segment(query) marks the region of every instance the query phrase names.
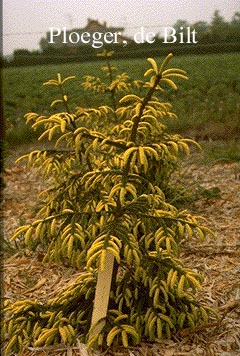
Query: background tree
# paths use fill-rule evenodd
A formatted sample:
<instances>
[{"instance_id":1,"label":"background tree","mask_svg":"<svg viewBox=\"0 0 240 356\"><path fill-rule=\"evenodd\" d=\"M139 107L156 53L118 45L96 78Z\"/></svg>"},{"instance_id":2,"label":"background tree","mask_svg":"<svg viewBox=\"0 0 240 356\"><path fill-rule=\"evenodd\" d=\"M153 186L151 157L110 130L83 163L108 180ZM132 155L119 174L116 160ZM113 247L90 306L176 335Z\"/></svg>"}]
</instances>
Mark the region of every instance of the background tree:
<instances>
[{"instance_id":1,"label":"background tree","mask_svg":"<svg viewBox=\"0 0 240 356\"><path fill-rule=\"evenodd\" d=\"M216 10L213 15L213 16L212 20L210 24L211 26L211 30L212 42L222 42L226 41L229 30L229 25L225 20L220 14L219 10Z\"/></svg>"}]
</instances>

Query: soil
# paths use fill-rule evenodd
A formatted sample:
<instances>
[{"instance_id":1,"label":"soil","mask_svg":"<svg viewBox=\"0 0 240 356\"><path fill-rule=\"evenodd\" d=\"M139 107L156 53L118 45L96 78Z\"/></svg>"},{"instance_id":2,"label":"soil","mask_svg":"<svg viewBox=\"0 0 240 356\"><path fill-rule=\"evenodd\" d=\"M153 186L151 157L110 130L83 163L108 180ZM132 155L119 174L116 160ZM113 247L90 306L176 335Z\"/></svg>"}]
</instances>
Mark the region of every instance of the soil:
<instances>
[{"instance_id":1,"label":"soil","mask_svg":"<svg viewBox=\"0 0 240 356\"><path fill-rule=\"evenodd\" d=\"M201 242L194 239L183 246L182 255L185 265L201 273L205 279L203 287L199 294L199 299L216 309L220 315L220 320L209 324L197 330L188 330L170 340L163 340L153 343L143 343L138 346L127 349L107 350L103 352L93 351L87 351L84 345L79 343L73 347L62 345L34 349L30 347L23 356L65 356L109 355L124 356L234 356L240 355L240 291L239 287L240 273L239 257L240 235L240 190L239 163L232 163L202 164L200 156L194 154L191 159L183 162L183 170L180 176L175 177L176 181L181 181L186 186L199 193L198 198L187 203L187 207L190 213L207 218L205 224L214 231L217 239L209 238ZM43 256L29 254L25 251L19 250L16 245L12 251L8 244L5 251L3 288L6 298L13 300L27 298L36 298L40 299L52 296L76 278L81 272L73 268L60 267L53 264L45 264L41 262ZM39 176L34 170L29 171L22 165L15 165L12 160L24 151L26 147L10 154L6 160L4 176L5 182L3 206L4 220L4 234L5 242L9 240L15 228L21 224L32 221L35 217L37 196L45 185Z\"/></svg>"}]
</instances>

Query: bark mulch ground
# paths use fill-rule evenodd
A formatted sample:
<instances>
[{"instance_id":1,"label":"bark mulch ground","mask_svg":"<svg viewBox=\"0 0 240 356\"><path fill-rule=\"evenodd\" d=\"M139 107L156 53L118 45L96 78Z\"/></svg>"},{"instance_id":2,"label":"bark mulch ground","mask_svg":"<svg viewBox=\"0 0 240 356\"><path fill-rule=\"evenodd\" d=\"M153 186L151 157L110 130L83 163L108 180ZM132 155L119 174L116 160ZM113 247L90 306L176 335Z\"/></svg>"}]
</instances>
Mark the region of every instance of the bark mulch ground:
<instances>
[{"instance_id":1,"label":"bark mulch ground","mask_svg":"<svg viewBox=\"0 0 240 356\"><path fill-rule=\"evenodd\" d=\"M199 198L188 203L189 212L207 218L206 225L216 233L216 240L208 238L203 242L192 240L183 246L182 257L188 267L193 268L202 274L205 278L203 289L199 294L200 299L218 311L221 317L220 321L195 330L187 330L170 340L163 340L153 343L143 343L137 347L126 349L99 351L87 351L84 345L79 343L72 347L64 345L58 345L42 348L30 348L25 352L24 356L85 356L89 355L146 356L233 356L240 355L240 291L239 287L240 275L239 261L240 253L240 190L239 163L219 163L212 165L198 164L198 156L194 157L184 165L182 176L176 176L176 181L181 181ZM13 300L26 298L43 299L53 296L60 290L75 279L81 272L73 268L68 268L52 264L41 264L42 256L38 255L33 256L23 251L16 250L12 252L5 252L3 285L5 296ZM39 176L20 165L9 164L5 169L5 183L3 207L5 240L8 240L16 227L33 219L36 211L36 199L43 186Z\"/></svg>"}]
</instances>

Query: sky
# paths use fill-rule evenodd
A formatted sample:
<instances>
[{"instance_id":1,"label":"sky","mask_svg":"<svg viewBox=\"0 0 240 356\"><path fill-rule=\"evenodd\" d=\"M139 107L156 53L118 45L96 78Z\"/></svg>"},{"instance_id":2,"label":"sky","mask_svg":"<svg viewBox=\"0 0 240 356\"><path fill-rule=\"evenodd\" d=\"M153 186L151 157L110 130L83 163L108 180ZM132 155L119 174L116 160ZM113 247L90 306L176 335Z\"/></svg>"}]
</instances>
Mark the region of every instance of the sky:
<instances>
[{"instance_id":1,"label":"sky","mask_svg":"<svg viewBox=\"0 0 240 356\"><path fill-rule=\"evenodd\" d=\"M108 26L125 27L124 35L132 37L142 26L148 31L158 32L160 26L172 26L179 19L186 20L191 24L201 20L210 23L215 10L219 10L221 15L226 21L230 21L235 12L240 11L240 7L239 0L144 0L54 0L2 0L3 14L3 55L10 55L16 49L39 50L39 40L44 36L50 27L66 28L70 30L76 28L82 28L86 26L88 18L97 20L102 24L105 20Z\"/></svg>"}]
</instances>

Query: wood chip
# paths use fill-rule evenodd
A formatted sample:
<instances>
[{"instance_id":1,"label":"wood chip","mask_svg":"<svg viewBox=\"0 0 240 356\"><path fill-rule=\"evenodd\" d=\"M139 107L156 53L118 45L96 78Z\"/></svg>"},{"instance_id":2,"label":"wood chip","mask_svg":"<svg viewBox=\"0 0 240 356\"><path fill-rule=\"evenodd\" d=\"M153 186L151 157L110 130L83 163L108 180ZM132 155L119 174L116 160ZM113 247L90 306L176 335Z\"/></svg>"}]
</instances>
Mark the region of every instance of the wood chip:
<instances>
[{"instance_id":1,"label":"wood chip","mask_svg":"<svg viewBox=\"0 0 240 356\"><path fill-rule=\"evenodd\" d=\"M232 164L218 164L211 166L198 166L196 156L192 156L189 161L183 162L184 175L176 175L175 180L180 180L186 186L192 187L201 186L207 189L218 187L220 191L220 196L209 198L204 197L186 206L191 214L201 215L207 219L206 223L216 234L216 241L209 237L202 243L195 238L183 244L183 250L182 257L185 265L197 271L203 275L205 280L202 290L198 293L198 299L212 307L216 308L224 319L222 323L208 328L203 328L196 333L188 333L182 336L175 335L173 340L163 340L152 343L142 343L134 348L114 350L108 349L102 352L89 352L83 344L78 343L72 347L66 347L66 345L56 345L46 348L29 348L23 356L158 356L237 356L239 351L240 310L239 306L240 292L239 284L240 276L239 251L240 231L240 185L239 180L235 178ZM41 263L41 258L35 255L28 255L23 251L16 251L15 255L5 252L4 275L3 285L5 297L12 301L26 298L26 296L44 301L48 298L53 296L63 288L73 282L82 272L74 268ZM13 166L5 168L5 177L6 185L3 204L4 214L4 237L8 240L17 226L23 221L31 222L35 217L35 205L37 196L43 187L43 182L33 171L29 171L22 167Z\"/></svg>"}]
</instances>

